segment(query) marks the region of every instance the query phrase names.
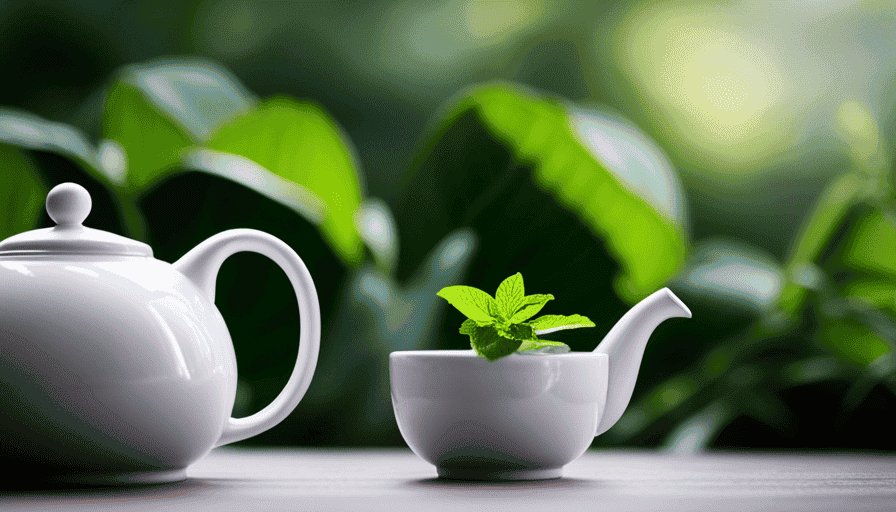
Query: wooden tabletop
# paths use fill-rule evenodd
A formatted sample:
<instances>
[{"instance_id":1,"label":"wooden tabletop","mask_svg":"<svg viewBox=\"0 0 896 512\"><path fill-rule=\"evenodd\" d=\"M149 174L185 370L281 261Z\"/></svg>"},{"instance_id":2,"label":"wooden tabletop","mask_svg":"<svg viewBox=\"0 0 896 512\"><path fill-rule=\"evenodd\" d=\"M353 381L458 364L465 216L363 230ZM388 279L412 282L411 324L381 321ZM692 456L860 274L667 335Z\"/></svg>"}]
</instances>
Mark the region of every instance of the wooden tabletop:
<instances>
[{"instance_id":1,"label":"wooden tabletop","mask_svg":"<svg viewBox=\"0 0 896 512\"><path fill-rule=\"evenodd\" d=\"M436 479L435 468L405 449L275 449L219 448L188 469L188 480L180 483L136 488L104 488L28 491L0 491L0 510L25 506L33 510L206 510L247 512L257 510L355 510L399 512L405 510L504 510L518 512L529 510L697 511L832 510L896 510L896 455L713 453L694 456L683 456L647 451L591 451L566 467L564 479L511 483L474 483Z\"/></svg>"}]
</instances>

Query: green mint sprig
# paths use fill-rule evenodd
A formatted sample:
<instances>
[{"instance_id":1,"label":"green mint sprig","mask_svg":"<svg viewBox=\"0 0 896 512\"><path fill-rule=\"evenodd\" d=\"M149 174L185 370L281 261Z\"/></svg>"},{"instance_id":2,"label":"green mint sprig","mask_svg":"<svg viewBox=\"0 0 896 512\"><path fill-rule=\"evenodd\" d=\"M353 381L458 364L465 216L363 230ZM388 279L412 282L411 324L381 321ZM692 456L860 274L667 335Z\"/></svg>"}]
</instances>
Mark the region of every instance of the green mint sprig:
<instances>
[{"instance_id":1,"label":"green mint sprig","mask_svg":"<svg viewBox=\"0 0 896 512\"><path fill-rule=\"evenodd\" d=\"M445 299L467 317L458 331L470 337L472 348L481 356L493 361L516 352L539 353L556 353L569 352L570 348L564 343L538 339L539 335L567 329L596 326L591 320L581 315L545 315L533 320L528 320L540 311L548 301L554 299L553 295L547 294L525 295L522 275L517 273L505 279L499 286L494 298L485 292L473 287L459 285L442 288L436 295Z\"/></svg>"}]
</instances>

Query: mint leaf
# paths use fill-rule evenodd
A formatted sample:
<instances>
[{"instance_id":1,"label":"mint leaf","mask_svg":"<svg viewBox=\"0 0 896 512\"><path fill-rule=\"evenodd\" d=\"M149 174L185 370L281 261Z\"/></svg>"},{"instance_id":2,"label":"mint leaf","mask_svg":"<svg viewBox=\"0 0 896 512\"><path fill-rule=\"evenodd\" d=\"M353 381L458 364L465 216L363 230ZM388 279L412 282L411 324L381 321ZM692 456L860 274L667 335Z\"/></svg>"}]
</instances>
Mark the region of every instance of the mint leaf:
<instances>
[{"instance_id":1,"label":"mint leaf","mask_svg":"<svg viewBox=\"0 0 896 512\"><path fill-rule=\"evenodd\" d=\"M555 296L548 294L538 294L527 296L523 299L523 305L514 313L510 319L511 323L520 323L530 318L539 312L549 300L553 300Z\"/></svg>"},{"instance_id":2,"label":"mint leaf","mask_svg":"<svg viewBox=\"0 0 896 512\"><path fill-rule=\"evenodd\" d=\"M523 279L521 273L516 273L503 281L499 286L496 292L496 301L502 314L507 318L511 318L523 304L525 294Z\"/></svg>"},{"instance_id":3,"label":"mint leaf","mask_svg":"<svg viewBox=\"0 0 896 512\"><path fill-rule=\"evenodd\" d=\"M528 323L532 326L536 333L540 335L562 330L586 327L594 327L595 325L591 320L584 316L580 315L545 315Z\"/></svg>"},{"instance_id":4,"label":"mint leaf","mask_svg":"<svg viewBox=\"0 0 896 512\"><path fill-rule=\"evenodd\" d=\"M523 342L517 350L517 352L524 354L544 354L563 353L570 352L570 347L564 343L560 342L541 340L529 340Z\"/></svg>"},{"instance_id":5,"label":"mint leaf","mask_svg":"<svg viewBox=\"0 0 896 512\"><path fill-rule=\"evenodd\" d=\"M520 347L522 341L509 339L501 336L497 329L494 325L479 326L468 327L472 348L480 355L491 361L504 357L513 353Z\"/></svg>"},{"instance_id":6,"label":"mint leaf","mask_svg":"<svg viewBox=\"0 0 896 512\"><path fill-rule=\"evenodd\" d=\"M525 295L522 275L517 273L502 281L497 290L495 299L484 291L468 286L448 286L437 293L468 317L460 326L459 333L469 336L472 347L477 354L491 361L507 356L517 351L528 354L552 354L569 352L570 348L564 343L538 339L538 335L560 330L596 326L588 318L581 315L546 315L529 322L525 322L544 307L546 303L555 298L549 294Z\"/></svg>"},{"instance_id":7,"label":"mint leaf","mask_svg":"<svg viewBox=\"0 0 896 512\"><path fill-rule=\"evenodd\" d=\"M511 324L508 326L497 326L497 329L500 335L507 338L519 341L538 340L534 329L530 325L522 324Z\"/></svg>"},{"instance_id":8,"label":"mint leaf","mask_svg":"<svg viewBox=\"0 0 896 512\"><path fill-rule=\"evenodd\" d=\"M436 295L443 298L467 317L479 323L489 323L494 321L499 313L499 308L495 300L490 295L483 291L469 286L456 285L443 288Z\"/></svg>"},{"instance_id":9,"label":"mint leaf","mask_svg":"<svg viewBox=\"0 0 896 512\"><path fill-rule=\"evenodd\" d=\"M459 329L459 333L462 334L471 335L479 325L476 321L468 318L468 319L464 321Z\"/></svg>"}]
</instances>

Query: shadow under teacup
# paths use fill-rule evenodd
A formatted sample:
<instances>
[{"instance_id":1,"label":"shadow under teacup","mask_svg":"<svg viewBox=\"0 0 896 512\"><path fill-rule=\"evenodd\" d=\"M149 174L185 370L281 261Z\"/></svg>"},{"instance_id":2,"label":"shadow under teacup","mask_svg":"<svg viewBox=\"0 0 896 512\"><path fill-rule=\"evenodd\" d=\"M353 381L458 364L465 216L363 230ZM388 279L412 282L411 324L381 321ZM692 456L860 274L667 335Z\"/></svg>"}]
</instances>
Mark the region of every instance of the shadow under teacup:
<instances>
[{"instance_id":1,"label":"shadow under teacup","mask_svg":"<svg viewBox=\"0 0 896 512\"><path fill-rule=\"evenodd\" d=\"M417 455L436 466L439 477L468 480L531 480L561 477L563 466L576 459L590 446L606 405L609 356L591 352L532 355L514 354L491 363L471 350L395 351L390 356L391 396L398 425L406 442Z\"/></svg>"}]
</instances>

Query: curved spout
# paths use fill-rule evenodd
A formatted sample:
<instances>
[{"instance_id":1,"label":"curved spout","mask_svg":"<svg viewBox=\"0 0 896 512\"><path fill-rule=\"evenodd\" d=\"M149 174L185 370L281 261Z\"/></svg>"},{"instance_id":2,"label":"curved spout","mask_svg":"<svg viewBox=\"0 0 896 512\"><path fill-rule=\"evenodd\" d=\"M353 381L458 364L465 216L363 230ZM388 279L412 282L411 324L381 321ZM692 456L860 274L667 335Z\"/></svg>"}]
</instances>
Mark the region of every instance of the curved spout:
<instances>
[{"instance_id":1,"label":"curved spout","mask_svg":"<svg viewBox=\"0 0 896 512\"><path fill-rule=\"evenodd\" d=\"M599 435L611 428L619 419L627 407L631 398L647 342L654 329L667 318L680 317L691 318L691 311L669 288L664 288L647 297L630 309L614 326L593 352L609 355L609 372L606 408L597 427L595 435Z\"/></svg>"}]
</instances>

